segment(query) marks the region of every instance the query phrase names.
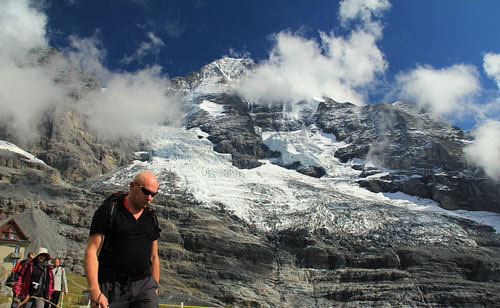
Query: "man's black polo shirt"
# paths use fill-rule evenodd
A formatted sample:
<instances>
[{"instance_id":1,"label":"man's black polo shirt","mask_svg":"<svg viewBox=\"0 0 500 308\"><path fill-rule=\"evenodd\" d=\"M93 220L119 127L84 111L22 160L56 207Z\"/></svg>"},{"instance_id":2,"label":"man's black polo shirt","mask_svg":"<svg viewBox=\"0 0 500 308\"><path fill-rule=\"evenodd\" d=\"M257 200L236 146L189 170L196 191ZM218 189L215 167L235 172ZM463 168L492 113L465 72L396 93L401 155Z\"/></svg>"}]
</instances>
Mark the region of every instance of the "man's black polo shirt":
<instances>
[{"instance_id":1,"label":"man's black polo shirt","mask_svg":"<svg viewBox=\"0 0 500 308\"><path fill-rule=\"evenodd\" d=\"M129 279L134 280L144 278L151 274L150 270L151 264L152 243L159 238L159 232L156 228L155 219L147 207L143 212L137 221L132 214L128 211L124 205L123 198L119 198L118 202L115 206L115 211L108 243L103 246L99 254L99 269L98 276L100 282L108 281L127 280ZM98 234L108 235L110 215L109 209L111 202L105 201L94 214L89 235Z\"/></svg>"}]
</instances>

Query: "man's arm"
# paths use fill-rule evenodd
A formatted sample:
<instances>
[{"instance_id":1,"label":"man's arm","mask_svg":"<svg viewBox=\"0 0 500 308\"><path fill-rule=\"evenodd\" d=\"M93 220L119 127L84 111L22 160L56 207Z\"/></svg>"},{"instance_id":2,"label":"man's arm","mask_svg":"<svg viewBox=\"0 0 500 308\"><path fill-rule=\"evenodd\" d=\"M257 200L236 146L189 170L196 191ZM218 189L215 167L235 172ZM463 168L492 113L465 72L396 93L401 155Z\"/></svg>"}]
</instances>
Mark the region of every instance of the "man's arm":
<instances>
[{"instance_id":1,"label":"man's arm","mask_svg":"<svg viewBox=\"0 0 500 308\"><path fill-rule=\"evenodd\" d=\"M160 272L160 269L158 253L158 244L156 239L152 244L151 261L151 270L152 276L157 282L159 287Z\"/></svg>"},{"instance_id":2,"label":"man's arm","mask_svg":"<svg viewBox=\"0 0 500 308\"><path fill-rule=\"evenodd\" d=\"M107 299L102 293L99 286L98 279L98 254L102 244L104 236L101 234L96 233L89 236L87 248L85 254L84 262L85 272L88 283L89 291L89 295L92 302L92 306L95 307L95 306L107 308L108 304Z\"/></svg>"}]
</instances>

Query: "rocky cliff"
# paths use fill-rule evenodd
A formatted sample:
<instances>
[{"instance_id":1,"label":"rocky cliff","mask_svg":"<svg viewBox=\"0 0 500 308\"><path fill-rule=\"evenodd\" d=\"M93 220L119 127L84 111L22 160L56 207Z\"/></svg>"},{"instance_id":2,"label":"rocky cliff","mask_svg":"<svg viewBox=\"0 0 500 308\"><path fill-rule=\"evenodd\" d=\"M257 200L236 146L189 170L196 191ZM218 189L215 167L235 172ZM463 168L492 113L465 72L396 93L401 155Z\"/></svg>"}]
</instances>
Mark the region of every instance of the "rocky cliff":
<instances>
[{"instance_id":1,"label":"rocky cliff","mask_svg":"<svg viewBox=\"0 0 500 308\"><path fill-rule=\"evenodd\" d=\"M154 203L160 218L160 226L163 230L159 244L161 263L162 302L207 305L263 307L328 307L340 305L344 307L494 307L500 300L500 236L488 228L459 218L455 222L465 230L466 234L435 234L435 244L411 237L401 240L403 233L420 227L419 218L406 222L406 231L396 234L390 231L396 226L386 226L387 230L361 237L340 230L336 233L325 229L296 228L264 232L228 212L203 207L189 196L178 190L169 197L160 194ZM66 184L51 183L32 185L31 169L26 169L24 175L13 182L5 178L0 186L1 192L0 204L3 216L13 215L32 240L34 245L42 245L61 257L69 270L83 274L82 260L92 212L104 197L103 193L120 187L112 185L93 191ZM361 217L358 211L345 209L345 215ZM11 171L19 169L2 166L2 174ZM307 220L311 213L304 213L303 218ZM50 179L50 170L43 172Z\"/></svg>"}]
</instances>

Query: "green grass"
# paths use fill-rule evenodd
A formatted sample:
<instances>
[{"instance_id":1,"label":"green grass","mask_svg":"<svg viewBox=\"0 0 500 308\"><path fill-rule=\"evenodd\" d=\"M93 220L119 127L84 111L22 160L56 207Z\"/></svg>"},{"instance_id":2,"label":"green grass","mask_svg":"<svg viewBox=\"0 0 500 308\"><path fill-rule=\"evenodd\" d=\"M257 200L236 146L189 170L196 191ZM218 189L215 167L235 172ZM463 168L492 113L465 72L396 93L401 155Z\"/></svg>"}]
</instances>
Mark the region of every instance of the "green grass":
<instances>
[{"instance_id":1,"label":"green grass","mask_svg":"<svg viewBox=\"0 0 500 308\"><path fill-rule=\"evenodd\" d=\"M87 281L86 278L70 272L66 272L67 276L68 288L69 291L68 294L64 296L64 302L63 307L68 307L75 308L88 303L86 301L85 304L82 300L83 295L82 292L88 289ZM59 302L61 304L62 297Z\"/></svg>"},{"instance_id":2,"label":"green grass","mask_svg":"<svg viewBox=\"0 0 500 308\"><path fill-rule=\"evenodd\" d=\"M0 304L10 303L11 302L11 298L3 294L0 294Z\"/></svg>"}]
</instances>

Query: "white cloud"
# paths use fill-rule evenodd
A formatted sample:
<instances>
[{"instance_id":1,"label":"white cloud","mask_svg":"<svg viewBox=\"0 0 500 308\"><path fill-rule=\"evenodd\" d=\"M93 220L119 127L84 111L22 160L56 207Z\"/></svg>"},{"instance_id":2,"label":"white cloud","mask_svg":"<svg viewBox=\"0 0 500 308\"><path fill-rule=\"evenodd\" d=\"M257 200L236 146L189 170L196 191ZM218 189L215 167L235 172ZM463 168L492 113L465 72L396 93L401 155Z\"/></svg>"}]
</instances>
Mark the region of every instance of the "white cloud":
<instances>
[{"instance_id":1,"label":"white cloud","mask_svg":"<svg viewBox=\"0 0 500 308\"><path fill-rule=\"evenodd\" d=\"M239 93L245 97L257 103L287 102L294 102L315 97L327 96L341 102L350 102L361 105L365 104L365 96L367 89L376 85L376 76L385 73L388 66L383 54L376 45L382 34L382 26L377 22L370 21L370 25L365 24L361 27L351 31L348 37L337 36L333 31L329 34L320 32L320 42L287 32L280 32L274 36L275 43L268 60L262 62L248 80L241 83ZM366 6L366 11L372 8ZM342 3L349 3L353 1L346 1Z\"/></svg>"},{"instance_id":2,"label":"white cloud","mask_svg":"<svg viewBox=\"0 0 500 308\"><path fill-rule=\"evenodd\" d=\"M495 79L498 88L500 89L500 54L488 53L486 53L483 58L483 66L484 70L490 77Z\"/></svg>"},{"instance_id":3,"label":"white cloud","mask_svg":"<svg viewBox=\"0 0 500 308\"><path fill-rule=\"evenodd\" d=\"M34 46L43 46L47 44L45 37L45 28L47 19L44 14L29 6L29 0L2 0L0 4L0 56L2 61L11 61L11 58L17 56L21 50L25 52Z\"/></svg>"},{"instance_id":4,"label":"white cloud","mask_svg":"<svg viewBox=\"0 0 500 308\"><path fill-rule=\"evenodd\" d=\"M129 73L111 74L105 91L86 98L79 106L81 112L89 117L90 124L105 136L109 137L124 136L132 134L136 125L155 123L179 124L178 122L182 118L177 104L163 94L166 86L167 80L161 76L161 68L156 66L133 73Z\"/></svg>"},{"instance_id":5,"label":"white cloud","mask_svg":"<svg viewBox=\"0 0 500 308\"><path fill-rule=\"evenodd\" d=\"M25 141L30 141L37 136L37 120L46 109L59 103L63 90L55 86L50 78L46 77L47 73L39 67L35 67L27 61L28 51L32 48L46 46L45 32L46 16L30 6L28 0L5 0L0 2L0 111L0 122L8 123L13 131L17 134L23 136Z\"/></svg>"},{"instance_id":6,"label":"white cloud","mask_svg":"<svg viewBox=\"0 0 500 308\"><path fill-rule=\"evenodd\" d=\"M329 36L323 33L321 37L327 51L328 59L332 65L331 69L340 70L339 79L352 87L356 87L368 85L374 81L376 74L385 72L388 66L383 54L377 47L376 42L379 37L377 37L363 30L359 30L351 33L350 37L347 39L340 37L336 37L333 33Z\"/></svg>"},{"instance_id":7,"label":"white cloud","mask_svg":"<svg viewBox=\"0 0 500 308\"><path fill-rule=\"evenodd\" d=\"M346 1L341 1L339 11L339 16L342 24L345 26L351 21L357 20L361 20L362 24L368 25L372 23L372 15L375 17L380 17L386 10L390 9L391 5L388 0L344 0Z\"/></svg>"},{"instance_id":8,"label":"white cloud","mask_svg":"<svg viewBox=\"0 0 500 308\"><path fill-rule=\"evenodd\" d=\"M133 72L114 72L107 69L103 64L106 54L106 50L102 48L98 33L90 38L71 37L71 50L66 51L68 57L85 71L94 73L106 88L104 92L94 93L80 101L77 106L80 112L86 115L91 126L97 130L102 136L111 138L130 135L135 127L140 124L163 123L175 124L181 117L177 104L164 95L164 91L168 84L168 79L161 74L162 69L158 66L149 67ZM149 37L152 45L163 45L162 41L150 32ZM139 51L145 52L151 48L140 46Z\"/></svg>"},{"instance_id":9,"label":"white cloud","mask_svg":"<svg viewBox=\"0 0 500 308\"><path fill-rule=\"evenodd\" d=\"M151 54L154 55L159 55L161 48L165 46L164 42L152 32L149 32L147 36L149 40L141 43L136 51L134 55L124 57L121 62L128 64L132 62L136 61L140 63L142 59L146 56Z\"/></svg>"},{"instance_id":10,"label":"white cloud","mask_svg":"<svg viewBox=\"0 0 500 308\"><path fill-rule=\"evenodd\" d=\"M442 69L435 69L429 66L420 66L408 73L402 73L397 76L397 81L400 98L411 100L427 106L436 113L442 115L449 114L458 115L468 110L473 102L472 97L477 94L481 89L478 72L476 68L471 65L458 64Z\"/></svg>"},{"instance_id":11,"label":"white cloud","mask_svg":"<svg viewBox=\"0 0 500 308\"><path fill-rule=\"evenodd\" d=\"M71 60L73 64L79 67L84 71L94 74L102 85L105 85L110 76L109 70L103 65L107 52L102 46L99 36L99 30L92 37L86 38L81 38L75 35L71 35L69 38L71 47L62 52Z\"/></svg>"},{"instance_id":12,"label":"white cloud","mask_svg":"<svg viewBox=\"0 0 500 308\"><path fill-rule=\"evenodd\" d=\"M0 71L0 122L8 123L16 134L23 137L25 142L29 142L38 136L37 127L39 120L43 114L48 108L56 106L62 103L65 92L62 88L55 86L50 77L47 77L47 72L39 67L27 67L21 68L16 65L12 65L8 66L4 65Z\"/></svg>"},{"instance_id":13,"label":"white cloud","mask_svg":"<svg viewBox=\"0 0 500 308\"><path fill-rule=\"evenodd\" d=\"M477 129L474 133L475 139L472 145L466 147L464 151L468 159L472 162L482 167L486 174L495 180L500 180L500 122L494 121L485 124Z\"/></svg>"},{"instance_id":14,"label":"white cloud","mask_svg":"<svg viewBox=\"0 0 500 308\"><path fill-rule=\"evenodd\" d=\"M288 102L294 102L322 95L326 95L341 101L363 102L363 98L342 81L342 74L339 63L322 54L320 46L314 41L283 32L276 35L276 44L268 60L260 64L250 78L241 84L240 93L245 97L257 103Z\"/></svg>"}]
</instances>

